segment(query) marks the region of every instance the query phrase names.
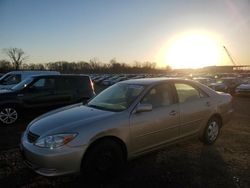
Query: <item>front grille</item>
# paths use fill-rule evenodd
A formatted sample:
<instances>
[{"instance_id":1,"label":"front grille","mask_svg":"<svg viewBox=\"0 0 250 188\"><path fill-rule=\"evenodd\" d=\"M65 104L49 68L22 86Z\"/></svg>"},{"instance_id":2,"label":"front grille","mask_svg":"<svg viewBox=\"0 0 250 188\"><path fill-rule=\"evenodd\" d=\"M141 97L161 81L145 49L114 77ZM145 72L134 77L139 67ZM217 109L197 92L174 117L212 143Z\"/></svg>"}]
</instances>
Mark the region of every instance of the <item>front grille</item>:
<instances>
[{"instance_id":1,"label":"front grille","mask_svg":"<svg viewBox=\"0 0 250 188\"><path fill-rule=\"evenodd\" d=\"M35 134L30 131L29 131L27 135L27 138L30 143L34 143L39 137L39 135Z\"/></svg>"}]
</instances>

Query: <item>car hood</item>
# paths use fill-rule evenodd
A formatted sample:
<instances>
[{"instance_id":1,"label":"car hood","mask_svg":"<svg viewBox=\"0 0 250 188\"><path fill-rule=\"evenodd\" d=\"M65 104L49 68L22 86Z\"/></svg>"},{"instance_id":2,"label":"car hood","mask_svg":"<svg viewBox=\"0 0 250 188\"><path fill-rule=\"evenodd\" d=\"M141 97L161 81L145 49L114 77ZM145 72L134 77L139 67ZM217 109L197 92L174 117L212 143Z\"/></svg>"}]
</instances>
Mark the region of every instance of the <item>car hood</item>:
<instances>
[{"instance_id":1,"label":"car hood","mask_svg":"<svg viewBox=\"0 0 250 188\"><path fill-rule=\"evenodd\" d=\"M1 85L0 83L0 89L4 89L13 88L11 87L15 86L15 84L9 85Z\"/></svg>"},{"instance_id":2,"label":"car hood","mask_svg":"<svg viewBox=\"0 0 250 188\"><path fill-rule=\"evenodd\" d=\"M0 94L13 93L13 91L9 89L0 89Z\"/></svg>"},{"instance_id":3,"label":"car hood","mask_svg":"<svg viewBox=\"0 0 250 188\"><path fill-rule=\"evenodd\" d=\"M41 136L43 135L62 132L66 132L70 131L74 132L75 128L84 126L88 125L96 121L111 115L115 113L113 112L101 110L86 106L78 104L61 108L50 112L43 115L39 117L34 120L29 124L28 129L32 132Z\"/></svg>"}]
</instances>

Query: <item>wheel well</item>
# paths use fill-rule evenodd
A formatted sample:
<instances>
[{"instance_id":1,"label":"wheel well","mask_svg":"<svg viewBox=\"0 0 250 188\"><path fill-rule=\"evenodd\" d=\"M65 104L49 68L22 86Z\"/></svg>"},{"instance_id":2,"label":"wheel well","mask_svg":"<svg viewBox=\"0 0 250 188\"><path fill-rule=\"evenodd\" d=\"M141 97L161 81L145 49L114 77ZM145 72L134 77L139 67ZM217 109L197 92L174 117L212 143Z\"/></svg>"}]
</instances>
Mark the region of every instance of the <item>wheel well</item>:
<instances>
[{"instance_id":1,"label":"wheel well","mask_svg":"<svg viewBox=\"0 0 250 188\"><path fill-rule=\"evenodd\" d=\"M123 153L124 159L125 161L127 158L127 148L124 142L120 139L114 136L107 136L100 138L96 140L92 143L90 145L87 149L84 155L82 160L84 160L86 156L86 155L89 151L90 150L97 144L100 142L103 142L105 140L111 140L116 143L121 147Z\"/></svg>"},{"instance_id":2,"label":"wheel well","mask_svg":"<svg viewBox=\"0 0 250 188\"><path fill-rule=\"evenodd\" d=\"M220 127L224 126L223 125L223 120L220 114L214 114L210 117L209 121L211 118L215 118L219 120L220 122Z\"/></svg>"}]
</instances>

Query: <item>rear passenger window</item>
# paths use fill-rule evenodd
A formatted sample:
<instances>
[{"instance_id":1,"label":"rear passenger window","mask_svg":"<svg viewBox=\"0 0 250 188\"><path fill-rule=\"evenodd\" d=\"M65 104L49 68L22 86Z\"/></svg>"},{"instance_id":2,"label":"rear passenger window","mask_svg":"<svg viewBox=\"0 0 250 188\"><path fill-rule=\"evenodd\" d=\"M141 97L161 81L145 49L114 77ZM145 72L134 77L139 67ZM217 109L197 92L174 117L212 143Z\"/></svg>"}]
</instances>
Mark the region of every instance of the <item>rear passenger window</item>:
<instances>
[{"instance_id":1,"label":"rear passenger window","mask_svg":"<svg viewBox=\"0 0 250 188\"><path fill-rule=\"evenodd\" d=\"M206 95L197 89L190 85L182 83L176 83L175 85L179 100L180 103L183 103L184 102L196 100L201 98L206 97Z\"/></svg>"}]
</instances>

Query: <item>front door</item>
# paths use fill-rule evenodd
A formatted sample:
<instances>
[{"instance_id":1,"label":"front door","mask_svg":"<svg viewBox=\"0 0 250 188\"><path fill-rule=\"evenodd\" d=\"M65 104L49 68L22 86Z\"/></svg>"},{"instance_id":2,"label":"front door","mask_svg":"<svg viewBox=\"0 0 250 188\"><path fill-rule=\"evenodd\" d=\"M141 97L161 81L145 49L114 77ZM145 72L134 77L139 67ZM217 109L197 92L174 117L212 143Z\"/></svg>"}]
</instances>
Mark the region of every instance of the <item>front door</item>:
<instances>
[{"instance_id":1,"label":"front door","mask_svg":"<svg viewBox=\"0 0 250 188\"><path fill-rule=\"evenodd\" d=\"M132 138L131 137L132 142L132 146L133 152L137 153L142 152L146 150L149 150L160 145L173 140L179 137L179 105L173 102L174 100L170 85L168 84L162 84L154 87L147 93L140 103L151 104L153 108L152 107L152 111L147 112L133 113L130 118L130 126Z\"/></svg>"}]
</instances>

